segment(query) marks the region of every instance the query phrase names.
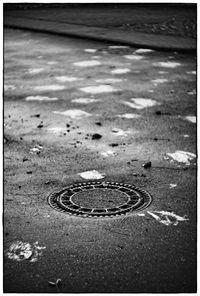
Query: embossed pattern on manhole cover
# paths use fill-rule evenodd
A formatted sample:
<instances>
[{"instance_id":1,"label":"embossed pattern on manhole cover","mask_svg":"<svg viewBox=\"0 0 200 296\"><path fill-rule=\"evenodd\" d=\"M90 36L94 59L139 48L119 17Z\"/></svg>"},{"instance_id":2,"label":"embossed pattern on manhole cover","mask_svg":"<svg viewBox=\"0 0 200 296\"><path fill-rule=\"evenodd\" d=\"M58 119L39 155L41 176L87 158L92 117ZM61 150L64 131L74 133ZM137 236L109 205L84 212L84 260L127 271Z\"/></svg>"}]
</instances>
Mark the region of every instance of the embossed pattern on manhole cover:
<instances>
[{"instance_id":1,"label":"embossed pattern on manhole cover","mask_svg":"<svg viewBox=\"0 0 200 296\"><path fill-rule=\"evenodd\" d=\"M135 186L121 183L111 182L88 182L86 183L80 183L68 186L61 190L53 193L48 197L48 201L51 206L58 211L65 212L69 214L84 217L97 217L101 218L118 216L133 212L141 210L145 208L150 204L152 199L149 193L142 189Z\"/></svg>"}]
</instances>

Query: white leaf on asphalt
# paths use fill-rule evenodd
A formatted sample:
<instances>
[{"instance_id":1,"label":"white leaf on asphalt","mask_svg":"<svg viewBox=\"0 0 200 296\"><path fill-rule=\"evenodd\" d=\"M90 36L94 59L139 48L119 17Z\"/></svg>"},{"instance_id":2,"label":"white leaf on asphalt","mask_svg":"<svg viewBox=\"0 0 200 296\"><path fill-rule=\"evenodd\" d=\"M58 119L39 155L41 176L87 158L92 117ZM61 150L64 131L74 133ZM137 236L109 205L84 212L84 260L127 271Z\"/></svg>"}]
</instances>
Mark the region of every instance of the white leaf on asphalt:
<instances>
[{"instance_id":1,"label":"white leaf on asphalt","mask_svg":"<svg viewBox=\"0 0 200 296\"><path fill-rule=\"evenodd\" d=\"M115 89L115 88L109 85L100 85L96 86L89 86L78 89L80 90L87 93L95 94L108 92L109 93L119 91L119 89Z\"/></svg>"},{"instance_id":2,"label":"white leaf on asphalt","mask_svg":"<svg viewBox=\"0 0 200 296\"><path fill-rule=\"evenodd\" d=\"M113 74L125 74L130 72L132 71L128 68L117 68L119 69L115 69L110 72Z\"/></svg>"},{"instance_id":3,"label":"white leaf on asphalt","mask_svg":"<svg viewBox=\"0 0 200 296\"><path fill-rule=\"evenodd\" d=\"M181 65L181 64L177 62L173 62L169 61L167 62L159 62L152 64L155 66L163 67L170 68L175 68Z\"/></svg>"},{"instance_id":4,"label":"white leaf on asphalt","mask_svg":"<svg viewBox=\"0 0 200 296\"><path fill-rule=\"evenodd\" d=\"M193 122L191 123L196 123L196 116L187 116L184 118L188 121Z\"/></svg>"},{"instance_id":5,"label":"white leaf on asphalt","mask_svg":"<svg viewBox=\"0 0 200 296\"><path fill-rule=\"evenodd\" d=\"M98 50L94 49L84 49L85 52L92 53L94 53Z\"/></svg>"},{"instance_id":6,"label":"white leaf on asphalt","mask_svg":"<svg viewBox=\"0 0 200 296\"><path fill-rule=\"evenodd\" d=\"M57 101L58 99L59 98L55 97L41 96L29 96L24 99L27 101Z\"/></svg>"},{"instance_id":7,"label":"white leaf on asphalt","mask_svg":"<svg viewBox=\"0 0 200 296\"><path fill-rule=\"evenodd\" d=\"M80 173L77 174L81 177L81 178L90 180L91 179L96 179L94 180L99 179L103 179L105 176L105 174L101 174L101 173L95 170L90 170L92 171L87 171Z\"/></svg>"},{"instance_id":8,"label":"white leaf on asphalt","mask_svg":"<svg viewBox=\"0 0 200 296\"><path fill-rule=\"evenodd\" d=\"M84 104L88 104L100 101L101 100L90 98L78 98L76 99L72 99L71 102L73 103Z\"/></svg>"},{"instance_id":9,"label":"white leaf on asphalt","mask_svg":"<svg viewBox=\"0 0 200 296\"><path fill-rule=\"evenodd\" d=\"M188 152L184 151L175 151L175 153L167 153L167 156L171 157L173 160L178 162L183 163L187 165L189 165L191 160L195 159L196 157L197 156L193 153Z\"/></svg>"},{"instance_id":10,"label":"white leaf on asphalt","mask_svg":"<svg viewBox=\"0 0 200 296\"><path fill-rule=\"evenodd\" d=\"M57 114L58 114L70 117L74 119L76 118L87 117L91 116L93 115L89 113L82 110L76 109L69 109L71 110L61 111L55 111L52 113Z\"/></svg>"},{"instance_id":11,"label":"white leaf on asphalt","mask_svg":"<svg viewBox=\"0 0 200 296\"><path fill-rule=\"evenodd\" d=\"M135 53L139 53L137 54L144 53L152 52L155 50L149 49L140 48L140 49L135 50Z\"/></svg>"},{"instance_id":12,"label":"white leaf on asphalt","mask_svg":"<svg viewBox=\"0 0 200 296\"><path fill-rule=\"evenodd\" d=\"M170 189L177 187L177 184L175 184L171 183L170 185Z\"/></svg>"},{"instance_id":13,"label":"white leaf on asphalt","mask_svg":"<svg viewBox=\"0 0 200 296\"><path fill-rule=\"evenodd\" d=\"M97 61L94 61L90 60L88 61L84 61L72 63L76 66L83 67L90 67L97 66L101 65L101 62Z\"/></svg>"},{"instance_id":14,"label":"white leaf on asphalt","mask_svg":"<svg viewBox=\"0 0 200 296\"><path fill-rule=\"evenodd\" d=\"M126 114L116 115L116 116L121 118L130 119L135 119L141 117L141 115L132 113L124 113Z\"/></svg>"},{"instance_id":15,"label":"white leaf on asphalt","mask_svg":"<svg viewBox=\"0 0 200 296\"><path fill-rule=\"evenodd\" d=\"M166 211L154 211L152 212L148 211L146 212L158 221L163 224L168 226L170 225L174 225L174 226L178 225L179 222L190 220L184 216L185 217L182 217L173 213Z\"/></svg>"},{"instance_id":16,"label":"white leaf on asphalt","mask_svg":"<svg viewBox=\"0 0 200 296\"><path fill-rule=\"evenodd\" d=\"M52 85L43 85L34 87L34 90L37 91L43 91L41 92L46 91L57 91L65 89L65 86L61 85L56 85L50 84Z\"/></svg>"},{"instance_id":17,"label":"white leaf on asphalt","mask_svg":"<svg viewBox=\"0 0 200 296\"><path fill-rule=\"evenodd\" d=\"M109 150L108 151L102 152L100 154L105 157L114 156L118 155L117 154L116 152Z\"/></svg>"},{"instance_id":18,"label":"white leaf on asphalt","mask_svg":"<svg viewBox=\"0 0 200 296\"><path fill-rule=\"evenodd\" d=\"M133 102L131 102L126 101L122 102L122 103L132 108L138 109L142 109L148 107L152 107L156 105L158 105L158 103L154 100L150 99L138 98L133 98L129 99Z\"/></svg>"},{"instance_id":19,"label":"white leaf on asphalt","mask_svg":"<svg viewBox=\"0 0 200 296\"><path fill-rule=\"evenodd\" d=\"M37 74L45 70L42 68L30 68L28 71L29 74Z\"/></svg>"},{"instance_id":20,"label":"white leaf on asphalt","mask_svg":"<svg viewBox=\"0 0 200 296\"><path fill-rule=\"evenodd\" d=\"M83 80L83 78L68 76L58 76L54 78L56 79L56 80L60 82L72 82L80 80Z\"/></svg>"},{"instance_id":21,"label":"white leaf on asphalt","mask_svg":"<svg viewBox=\"0 0 200 296\"><path fill-rule=\"evenodd\" d=\"M139 55L133 55L135 54L131 55L125 55L123 56L127 59L134 60L139 60L143 59L143 56Z\"/></svg>"}]
</instances>

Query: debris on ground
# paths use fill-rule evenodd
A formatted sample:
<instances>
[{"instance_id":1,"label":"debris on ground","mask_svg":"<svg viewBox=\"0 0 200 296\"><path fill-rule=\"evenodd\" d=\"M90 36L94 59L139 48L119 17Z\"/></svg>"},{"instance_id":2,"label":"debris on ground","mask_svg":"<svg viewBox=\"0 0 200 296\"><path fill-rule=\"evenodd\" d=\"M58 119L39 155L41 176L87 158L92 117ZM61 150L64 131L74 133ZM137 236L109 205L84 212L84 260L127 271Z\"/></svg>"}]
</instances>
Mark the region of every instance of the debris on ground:
<instances>
[{"instance_id":1,"label":"debris on ground","mask_svg":"<svg viewBox=\"0 0 200 296\"><path fill-rule=\"evenodd\" d=\"M149 162L144 163L142 166L146 169L151 167L152 165L151 161L147 161Z\"/></svg>"},{"instance_id":2,"label":"debris on ground","mask_svg":"<svg viewBox=\"0 0 200 296\"><path fill-rule=\"evenodd\" d=\"M38 128L42 128L43 127L43 123L42 122L36 127Z\"/></svg>"},{"instance_id":3,"label":"debris on ground","mask_svg":"<svg viewBox=\"0 0 200 296\"><path fill-rule=\"evenodd\" d=\"M171 225L177 226L179 222L185 221L190 220L184 216L184 217L179 216L172 212L173 213L166 211L152 211L154 212L147 211L147 213L157 220L159 222L167 226Z\"/></svg>"},{"instance_id":4,"label":"debris on ground","mask_svg":"<svg viewBox=\"0 0 200 296\"><path fill-rule=\"evenodd\" d=\"M57 279L56 282L50 281L47 283L51 286L55 286L59 288L62 284L62 283L61 279Z\"/></svg>"},{"instance_id":5,"label":"debris on ground","mask_svg":"<svg viewBox=\"0 0 200 296\"><path fill-rule=\"evenodd\" d=\"M92 135L92 140L100 140L98 139L102 138L102 135L101 135L97 133L96 133Z\"/></svg>"},{"instance_id":6,"label":"debris on ground","mask_svg":"<svg viewBox=\"0 0 200 296\"><path fill-rule=\"evenodd\" d=\"M84 179L89 179L87 180L93 179L97 179L95 180L99 179L103 179L105 176L105 174L101 174L101 173L95 170L90 170L92 171L87 171L80 173L77 174Z\"/></svg>"},{"instance_id":7,"label":"debris on ground","mask_svg":"<svg viewBox=\"0 0 200 296\"><path fill-rule=\"evenodd\" d=\"M33 154L40 154L40 153L43 149L43 147L39 145L35 145L34 147L30 149L30 153Z\"/></svg>"},{"instance_id":8,"label":"debris on ground","mask_svg":"<svg viewBox=\"0 0 200 296\"><path fill-rule=\"evenodd\" d=\"M171 189L177 187L177 184L175 184L171 183L169 188Z\"/></svg>"},{"instance_id":9,"label":"debris on ground","mask_svg":"<svg viewBox=\"0 0 200 296\"><path fill-rule=\"evenodd\" d=\"M169 157L165 157L165 159L173 158L172 159L171 161L174 161L186 164L186 165L190 165L190 161L195 159L196 157L197 156L193 153L184 151L176 151L173 153L167 153L167 156L169 156Z\"/></svg>"}]
</instances>

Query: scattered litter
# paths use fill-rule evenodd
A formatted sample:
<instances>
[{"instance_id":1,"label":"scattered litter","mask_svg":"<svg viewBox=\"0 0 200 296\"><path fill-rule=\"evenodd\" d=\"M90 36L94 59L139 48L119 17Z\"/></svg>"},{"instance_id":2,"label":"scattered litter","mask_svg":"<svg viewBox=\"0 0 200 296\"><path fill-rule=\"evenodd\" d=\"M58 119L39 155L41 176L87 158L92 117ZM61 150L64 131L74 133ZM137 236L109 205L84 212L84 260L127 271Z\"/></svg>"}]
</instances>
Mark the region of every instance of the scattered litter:
<instances>
[{"instance_id":1,"label":"scattered litter","mask_svg":"<svg viewBox=\"0 0 200 296\"><path fill-rule=\"evenodd\" d=\"M188 121L193 122L191 123L196 123L196 116L187 116L184 118Z\"/></svg>"},{"instance_id":2,"label":"scattered litter","mask_svg":"<svg viewBox=\"0 0 200 296\"><path fill-rule=\"evenodd\" d=\"M92 140L100 140L98 139L102 138L102 135L101 135L97 133L96 133L92 135Z\"/></svg>"},{"instance_id":3,"label":"scattered litter","mask_svg":"<svg viewBox=\"0 0 200 296\"><path fill-rule=\"evenodd\" d=\"M11 244L9 248L6 252L6 254L8 258L13 260L20 261L29 260L30 262L34 262L38 261L38 259L42 254L42 250L47 248L45 247L39 246L38 242L33 243L32 245L29 243L20 241L16 241Z\"/></svg>"},{"instance_id":4,"label":"scattered litter","mask_svg":"<svg viewBox=\"0 0 200 296\"><path fill-rule=\"evenodd\" d=\"M105 176L105 174L102 174L95 170L90 170L92 171L88 171L77 174L84 179L97 179L95 180L99 179L103 179Z\"/></svg>"},{"instance_id":5,"label":"scattered litter","mask_svg":"<svg viewBox=\"0 0 200 296\"><path fill-rule=\"evenodd\" d=\"M46 85L34 87L34 90L37 91L57 91L65 89L65 86L61 85L55 85L51 84L53 85Z\"/></svg>"},{"instance_id":6,"label":"scattered litter","mask_svg":"<svg viewBox=\"0 0 200 296\"><path fill-rule=\"evenodd\" d=\"M112 45L114 46L109 46L109 49L122 49L129 48L129 46L115 45L116 46Z\"/></svg>"},{"instance_id":7,"label":"scattered litter","mask_svg":"<svg viewBox=\"0 0 200 296\"><path fill-rule=\"evenodd\" d=\"M40 154L40 153L43 149L43 147L39 145L35 145L33 148L31 148L29 152L32 154Z\"/></svg>"},{"instance_id":8,"label":"scattered litter","mask_svg":"<svg viewBox=\"0 0 200 296\"><path fill-rule=\"evenodd\" d=\"M79 80L83 80L83 78L76 77L70 76L59 76L55 77L56 80L60 82L73 82Z\"/></svg>"},{"instance_id":9,"label":"scattered litter","mask_svg":"<svg viewBox=\"0 0 200 296\"><path fill-rule=\"evenodd\" d=\"M175 214L172 211L172 213L165 211L156 211L152 212L148 211L146 212L158 221L163 224L168 226L170 225L174 225L174 226L178 225L179 222L190 220L188 218L179 216Z\"/></svg>"},{"instance_id":10,"label":"scattered litter","mask_svg":"<svg viewBox=\"0 0 200 296\"><path fill-rule=\"evenodd\" d=\"M78 89L82 91L83 91L83 92L95 94L107 92L109 93L112 92L119 91L119 89L116 89L109 85L100 85L96 86L89 86Z\"/></svg>"},{"instance_id":11,"label":"scattered litter","mask_svg":"<svg viewBox=\"0 0 200 296\"><path fill-rule=\"evenodd\" d=\"M195 74L197 74L196 71L188 71L187 74L197 75Z\"/></svg>"},{"instance_id":12,"label":"scattered litter","mask_svg":"<svg viewBox=\"0 0 200 296\"><path fill-rule=\"evenodd\" d=\"M151 161L144 163L142 166L146 169L151 167L152 165Z\"/></svg>"},{"instance_id":13,"label":"scattered litter","mask_svg":"<svg viewBox=\"0 0 200 296\"><path fill-rule=\"evenodd\" d=\"M59 98L55 97L50 98L52 97L42 96L29 96L24 99L27 101L57 101L58 99Z\"/></svg>"},{"instance_id":14,"label":"scattered litter","mask_svg":"<svg viewBox=\"0 0 200 296\"><path fill-rule=\"evenodd\" d=\"M63 111L53 111L54 114L58 114L70 117L73 119L77 118L86 117L93 116L89 113L81 110L75 109L70 109L72 110L68 110L61 112Z\"/></svg>"},{"instance_id":15,"label":"scattered litter","mask_svg":"<svg viewBox=\"0 0 200 296\"><path fill-rule=\"evenodd\" d=\"M94 80L98 83L116 83L124 81L122 80L124 79L114 78L105 78L107 79L102 79Z\"/></svg>"},{"instance_id":16,"label":"scattered litter","mask_svg":"<svg viewBox=\"0 0 200 296\"><path fill-rule=\"evenodd\" d=\"M125 131L121 129L115 128L114 129L113 127L112 132L116 134L116 136L128 136L126 135L131 133L131 131Z\"/></svg>"},{"instance_id":17,"label":"scattered litter","mask_svg":"<svg viewBox=\"0 0 200 296\"><path fill-rule=\"evenodd\" d=\"M139 114L129 113L125 113L127 114L118 115L116 116L121 118L132 119L138 118L141 116Z\"/></svg>"},{"instance_id":18,"label":"scattered litter","mask_svg":"<svg viewBox=\"0 0 200 296\"><path fill-rule=\"evenodd\" d=\"M150 99L138 98L133 98L129 99L133 102L131 102L126 101L122 102L122 103L129 106L129 107L137 109L142 109L147 107L151 107L157 105L158 103L154 100Z\"/></svg>"},{"instance_id":19,"label":"scattered litter","mask_svg":"<svg viewBox=\"0 0 200 296\"><path fill-rule=\"evenodd\" d=\"M176 67L181 65L181 64L177 62L173 62L170 61L166 62L159 62L152 64L155 66L163 67L170 68L176 68Z\"/></svg>"},{"instance_id":20,"label":"scattered litter","mask_svg":"<svg viewBox=\"0 0 200 296\"><path fill-rule=\"evenodd\" d=\"M42 68L30 68L28 71L29 74L37 74L45 70Z\"/></svg>"},{"instance_id":21,"label":"scattered litter","mask_svg":"<svg viewBox=\"0 0 200 296\"><path fill-rule=\"evenodd\" d=\"M97 66L101 65L101 62L97 61L90 60L88 61L83 61L74 63L75 66L84 67L90 67Z\"/></svg>"},{"instance_id":22,"label":"scattered litter","mask_svg":"<svg viewBox=\"0 0 200 296\"><path fill-rule=\"evenodd\" d=\"M130 72L132 71L128 68L117 68L119 69L115 69L110 72L113 74L125 74Z\"/></svg>"},{"instance_id":23,"label":"scattered litter","mask_svg":"<svg viewBox=\"0 0 200 296\"><path fill-rule=\"evenodd\" d=\"M143 56L137 55L133 55L135 54L131 55L124 55L125 58L132 60L139 60L143 59Z\"/></svg>"},{"instance_id":24,"label":"scattered litter","mask_svg":"<svg viewBox=\"0 0 200 296\"><path fill-rule=\"evenodd\" d=\"M54 282L49 281L48 284L51 286L56 286L56 283Z\"/></svg>"},{"instance_id":25,"label":"scattered litter","mask_svg":"<svg viewBox=\"0 0 200 296\"><path fill-rule=\"evenodd\" d=\"M171 183L169 188L171 189L177 187L177 184L175 184Z\"/></svg>"},{"instance_id":26,"label":"scattered litter","mask_svg":"<svg viewBox=\"0 0 200 296\"><path fill-rule=\"evenodd\" d=\"M74 103L87 104L100 101L101 100L90 98L78 98L77 99L73 99L70 101Z\"/></svg>"},{"instance_id":27,"label":"scattered litter","mask_svg":"<svg viewBox=\"0 0 200 296\"><path fill-rule=\"evenodd\" d=\"M84 49L85 52L92 53L94 53L98 50L94 49Z\"/></svg>"},{"instance_id":28,"label":"scattered litter","mask_svg":"<svg viewBox=\"0 0 200 296\"><path fill-rule=\"evenodd\" d=\"M163 79L160 78L156 79L152 80L152 81L154 84L155 85L163 83L168 82L168 79Z\"/></svg>"},{"instance_id":29,"label":"scattered litter","mask_svg":"<svg viewBox=\"0 0 200 296\"><path fill-rule=\"evenodd\" d=\"M137 54L144 53L152 52L155 50L149 49L140 48L140 49L135 50L135 53L139 53Z\"/></svg>"},{"instance_id":30,"label":"scattered litter","mask_svg":"<svg viewBox=\"0 0 200 296\"><path fill-rule=\"evenodd\" d=\"M175 153L167 153L167 156L171 157L173 160L178 162L183 163L187 165L190 165L190 161L196 158L196 155L193 153L182 151L175 151Z\"/></svg>"},{"instance_id":31,"label":"scattered litter","mask_svg":"<svg viewBox=\"0 0 200 296\"><path fill-rule=\"evenodd\" d=\"M102 152L100 154L106 157L112 156L116 156L118 154L116 152L109 150L108 151Z\"/></svg>"},{"instance_id":32,"label":"scattered litter","mask_svg":"<svg viewBox=\"0 0 200 296\"><path fill-rule=\"evenodd\" d=\"M17 88L13 85L4 85L4 91L13 90L15 90Z\"/></svg>"},{"instance_id":33,"label":"scattered litter","mask_svg":"<svg viewBox=\"0 0 200 296\"><path fill-rule=\"evenodd\" d=\"M194 90L187 92L188 95L196 95L197 93L196 94L196 89L192 89Z\"/></svg>"}]
</instances>

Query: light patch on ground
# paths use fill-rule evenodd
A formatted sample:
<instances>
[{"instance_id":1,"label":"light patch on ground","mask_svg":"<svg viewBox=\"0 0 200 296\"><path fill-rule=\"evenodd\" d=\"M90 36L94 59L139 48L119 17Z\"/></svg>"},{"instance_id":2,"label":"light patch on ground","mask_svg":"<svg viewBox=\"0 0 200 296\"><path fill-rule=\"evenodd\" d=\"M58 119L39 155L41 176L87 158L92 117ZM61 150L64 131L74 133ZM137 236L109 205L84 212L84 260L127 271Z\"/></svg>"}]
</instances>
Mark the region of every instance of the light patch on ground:
<instances>
[{"instance_id":1,"label":"light patch on ground","mask_svg":"<svg viewBox=\"0 0 200 296\"><path fill-rule=\"evenodd\" d=\"M197 74L196 71L188 71L187 74L197 75L195 74Z\"/></svg>"},{"instance_id":2,"label":"light patch on ground","mask_svg":"<svg viewBox=\"0 0 200 296\"><path fill-rule=\"evenodd\" d=\"M115 156L118 154L116 152L109 150L108 151L102 152L100 154L105 157Z\"/></svg>"},{"instance_id":3,"label":"light patch on ground","mask_svg":"<svg viewBox=\"0 0 200 296\"><path fill-rule=\"evenodd\" d=\"M109 49L124 49L129 48L129 46L115 45L111 46L109 46Z\"/></svg>"},{"instance_id":4,"label":"light patch on ground","mask_svg":"<svg viewBox=\"0 0 200 296\"><path fill-rule=\"evenodd\" d=\"M123 79L115 78L108 78L104 79L102 79L94 80L98 83L118 83L123 81Z\"/></svg>"},{"instance_id":5,"label":"light patch on ground","mask_svg":"<svg viewBox=\"0 0 200 296\"><path fill-rule=\"evenodd\" d=\"M53 98L46 96L29 96L24 99L27 101L56 101L59 99L56 97L51 97Z\"/></svg>"},{"instance_id":6,"label":"light patch on ground","mask_svg":"<svg viewBox=\"0 0 200 296\"><path fill-rule=\"evenodd\" d=\"M92 53L94 53L98 50L94 49L84 49L85 52Z\"/></svg>"},{"instance_id":7,"label":"light patch on ground","mask_svg":"<svg viewBox=\"0 0 200 296\"><path fill-rule=\"evenodd\" d=\"M183 163L187 165L190 165L190 161L196 158L196 155L193 153L188 152L184 151L176 151L173 153L167 153L167 157L168 155L173 160L177 162Z\"/></svg>"},{"instance_id":8,"label":"light patch on ground","mask_svg":"<svg viewBox=\"0 0 200 296\"><path fill-rule=\"evenodd\" d=\"M118 115L117 116L117 117L129 119L133 119L138 118L141 116L139 114L129 113L124 113L126 114Z\"/></svg>"},{"instance_id":9,"label":"light patch on ground","mask_svg":"<svg viewBox=\"0 0 200 296\"><path fill-rule=\"evenodd\" d=\"M152 80L152 81L154 84L155 85L161 84L169 81L167 80L169 79L159 78L157 79Z\"/></svg>"},{"instance_id":10,"label":"light patch on ground","mask_svg":"<svg viewBox=\"0 0 200 296\"><path fill-rule=\"evenodd\" d=\"M143 213L137 213L137 216L145 216L145 214Z\"/></svg>"},{"instance_id":11,"label":"light patch on ground","mask_svg":"<svg viewBox=\"0 0 200 296\"><path fill-rule=\"evenodd\" d=\"M119 91L119 89L115 89L115 88L109 85L105 85L101 84L103 85L93 86L89 86L78 89L84 92L94 94L105 93L109 93Z\"/></svg>"},{"instance_id":12,"label":"light patch on ground","mask_svg":"<svg viewBox=\"0 0 200 296\"><path fill-rule=\"evenodd\" d=\"M186 116L185 119L190 122L195 123L196 123L196 116Z\"/></svg>"},{"instance_id":13,"label":"light patch on ground","mask_svg":"<svg viewBox=\"0 0 200 296\"><path fill-rule=\"evenodd\" d=\"M94 61L90 60L88 61L83 61L74 63L75 66L82 67L90 67L97 66L101 65L101 62L97 61Z\"/></svg>"},{"instance_id":14,"label":"light patch on ground","mask_svg":"<svg viewBox=\"0 0 200 296\"><path fill-rule=\"evenodd\" d=\"M89 180L94 179L94 180L103 179L105 176L105 174L103 174L95 170L90 170L92 171L87 171L80 173L77 174L81 177L81 178Z\"/></svg>"},{"instance_id":15,"label":"light patch on ground","mask_svg":"<svg viewBox=\"0 0 200 296\"><path fill-rule=\"evenodd\" d=\"M40 145L36 145L32 148L31 148L29 152L32 154L40 154L40 153L43 149L44 148Z\"/></svg>"},{"instance_id":16,"label":"light patch on ground","mask_svg":"<svg viewBox=\"0 0 200 296\"><path fill-rule=\"evenodd\" d=\"M189 138L190 136L186 134L182 136L185 138Z\"/></svg>"},{"instance_id":17,"label":"light patch on ground","mask_svg":"<svg viewBox=\"0 0 200 296\"><path fill-rule=\"evenodd\" d=\"M153 90L148 90L148 92L153 93L155 91Z\"/></svg>"},{"instance_id":18,"label":"light patch on ground","mask_svg":"<svg viewBox=\"0 0 200 296\"><path fill-rule=\"evenodd\" d=\"M117 128L113 128L112 131L116 136L128 136L126 135L133 133L130 131L125 131L121 129Z\"/></svg>"},{"instance_id":19,"label":"light patch on ground","mask_svg":"<svg viewBox=\"0 0 200 296\"><path fill-rule=\"evenodd\" d=\"M196 95L197 93L196 94L196 89L192 89L194 90L187 92L188 95Z\"/></svg>"},{"instance_id":20,"label":"light patch on ground","mask_svg":"<svg viewBox=\"0 0 200 296\"><path fill-rule=\"evenodd\" d=\"M102 56L93 56L90 58L94 59L98 59Z\"/></svg>"},{"instance_id":21,"label":"light patch on ground","mask_svg":"<svg viewBox=\"0 0 200 296\"><path fill-rule=\"evenodd\" d=\"M22 261L27 260L30 262L36 262L42 254L42 250L47 248L43 246L39 246L38 242L33 243L32 245L29 243L20 241L16 241L11 244L9 248L6 252L7 257L12 260L18 261L18 262Z\"/></svg>"},{"instance_id":22,"label":"light patch on ground","mask_svg":"<svg viewBox=\"0 0 200 296\"><path fill-rule=\"evenodd\" d=\"M46 91L55 91L64 90L65 88L65 86L61 85L57 85L51 84L53 85L46 85L34 87L34 90L37 91L43 91L41 92Z\"/></svg>"},{"instance_id":23,"label":"light patch on ground","mask_svg":"<svg viewBox=\"0 0 200 296\"><path fill-rule=\"evenodd\" d=\"M171 189L177 187L177 184L175 184L171 183L169 188Z\"/></svg>"},{"instance_id":24,"label":"light patch on ground","mask_svg":"<svg viewBox=\"0 0 200 296\"><path fill-rule=\"evenodd\" d=\"M70 101L74 103L85 104L90 104L91 103L100 101L101 100L90 98L79 98L75 99L73 99Z\"/></svg>"},{"instance_id":25,"label":"light patch on ground","mask_svg":"<svg viewBox=\"0 0 200 296\"><path fill-rule=\"evenodd\" d=\"M65 132L66 130L66 128L60 127L51 127L53 128L48 128L48 131L56 134L60 134L61 132Z\"/></svg>"},{"instance_id":26,"label":"light patch on ground","mask_svg":"<svg viewBox=\"0 0 200 296\"><path fill-rule=\"evenodd\" d=\"M92 116L91 114L86 112L82 110L76 109L69 109L71 110L62 111L64 112L60 111L55 111L52 113L62 115L69 117L73 119L75 119L79 118Z\"/></svg>"},{"instance_id":27,"label":"light patch on ground","mask_svg":"<svg viewBox=\"0 0 200 296\"><path fill-rule=\"evenodd\" d=\"M127 59L134 60L139 60L143 59L143 56L139 55L133 55L135 54L131 55L125 55L123 56Z\"/></svg>"},{"instance_id":28,"label":"light patch on ground","mask_svg":"<svg viewBox=\"0 0 200 296\"><path fill-rule=\"evenodd\" d=\"M159 62L152 64L155 66L163 67L170 68L175 68L181 65L181 64L177 62L173 62L169 61L167 62Z\"/></svg>"},{"instance_id":29,"label":"light patch on ground","mask_svg":"<svg viewBox=\"0 0 200 296\"><path fill-rule=\"evenodd\" d=\"M17 88L13 85L4 85L4 91L13 90L15 90Z\"/></svg>"},{"instance_id":30,"label":"light patch on ground","mask_svg":"<svg viewBox=\"0 0 200 296\"><path fill-rule=\"evenodd\" d=\"M158 71L159 74L168 74L168 72L166 71Z\"/></svg>"},{"instance_id":31,"label":"light patch on ground","mask_svg":"<svg viewBox=\"0 0 200 296\"><path fill-rule=\"evenodd\" d=\"M56 80L60 82L73 82L79 80L83 80L83 78L81 78L70 76L59 76L55 77Z\"/></svg>"},{"instance_id":32,"label":"light patch on ground","mask_svg":"<svg viewBox=\"0 0 200 296\"><path fill-rule=\"evenodd\" d=\"M152 52L155 50L149 49L140 48L140 49L135 50L135 53L139 54L144 53Z\"/></svg>"},{"instance_id":33,"label":"light patch on ground","mask_svg":"<svg viewBox=\"0 0 200 296\"><path fill-rule=\"evenodd\" d=\"M50 61L46 63L49 65L53 65L58 64L58 61Z\"/></svg>"},{"instance_id":34,"label":"light patch on ground","mask_svg":"<svg viewBox=\"0 0 200 296\"><path fill-rule=\"evenodd\" d=\"M179 222L190 220L184 216L185 217L182 217L173 213L174 212L162 211L154 211L152 212L148 211L146 212L159 222L163 224L168 226L170 225L174 225L174 226L178 225Z\"/></svg>"},{"instance_id":35,"label":"light patch on ground","mask_svg":"<svg viewBox=\"0 0 200 296\"><path fill-rule=\"evenodd\" d=\"M126 101L122 102L122 103L132 108L138 109L142 109L148 107L152 107L158 104L155 100L150 99L138 98L133 98L129 99L133 102L131 102Z\"/></svg>"},{"instance_id":36,"label":"light patch on ground","mask_svg":"<svg viewBox=\"0 0 200 296\"><path fill-rule=\"evenodd\" d=\"M117 68L119 69L115 69L110 72L113 74L125 74L130 72L132 71L128 68Z\"/></svg>"},{"instance_id":37,"label":"light patch on ground","mask_svg":"<svg viewBox=\"0 0 200 296\"><path fill-rule=\"evenodd\" d=\"M42 68L32 68L28 70L28 73L31 74L37 74L45 70Z\"/></svg>"}]
</instances>

